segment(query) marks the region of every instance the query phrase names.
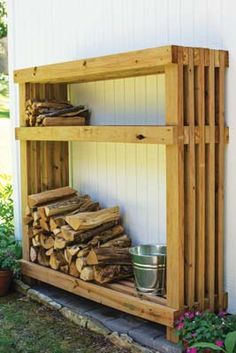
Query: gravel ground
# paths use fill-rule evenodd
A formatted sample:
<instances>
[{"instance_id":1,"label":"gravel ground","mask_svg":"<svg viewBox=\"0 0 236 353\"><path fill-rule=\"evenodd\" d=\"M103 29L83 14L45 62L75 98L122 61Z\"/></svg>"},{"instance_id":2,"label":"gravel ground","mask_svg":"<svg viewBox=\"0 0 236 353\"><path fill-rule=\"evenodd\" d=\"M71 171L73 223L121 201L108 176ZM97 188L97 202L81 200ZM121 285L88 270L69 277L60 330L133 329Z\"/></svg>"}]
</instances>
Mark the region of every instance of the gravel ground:
<instances>
[{"instance_id":1,"label":"gravel ground","mask_svg":"<svg viewBox=\"0 0 236 353\"><path fill-rule=\"evenodd\" d=\"M116 347L102 336L91 332L83 328L81 328L63 318L59 312L53 311L36 303L30 301L27 297L23 297L14 293L6 297L0 299L0 353L91 353L128 353L128 351Z\"/></svg>"}]
</instances>

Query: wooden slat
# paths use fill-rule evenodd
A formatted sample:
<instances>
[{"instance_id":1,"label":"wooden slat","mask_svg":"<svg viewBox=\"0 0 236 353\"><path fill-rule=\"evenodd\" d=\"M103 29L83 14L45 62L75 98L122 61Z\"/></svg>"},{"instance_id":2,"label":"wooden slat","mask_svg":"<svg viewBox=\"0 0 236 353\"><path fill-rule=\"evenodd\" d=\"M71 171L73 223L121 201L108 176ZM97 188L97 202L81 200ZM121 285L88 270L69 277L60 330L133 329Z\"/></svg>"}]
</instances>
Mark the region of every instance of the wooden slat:
<instances>
[{"instance_id":1,"label":"wooden slat","mask_svg":"<svg viewBox=\"0 0 236 353\"><path fill-rule=\"evenodd\" d=\"M205 296L205 225L205 137L206 133L205 128L205 79L204 56L204 52L202 49L199 54L200 65L196 69L196 76L195 80L196 88L196 122L199 127L199 144L197 148L197 190L196 188L197 196L197 216L196 220L197 224L196 233L197 237L196 242L197 240L196 249L197 247L196 266L196 282L197 290L196 290L198 306L200 310L204 310Z\"/></svg>"},{"instance_id":2,"label":"wooden slat","mask_svg":"<svg viewBox=\"0 0 236 353\"><path fill-rule=\"evenodd\" d=\"M216 100L217 108L216 123L219 128L219 143L216 147L216 165L217 169L216 182L216 236L217 244L216 263L217 283L218 303L218 307L220 310L224 309L224 245L223 230L224 208L224 87L225 75L224 58L221 52L220 54L219 60L220 64L220 68L218 70L218 75L216 85L217 98Z\"/></svg>"},{"instance_id":3,"label":"wooden slat","mask_svg":"<svg viewBox=\"0 0 236 353\"><path fill-rule=\"evenodd\" d=\"M20 171L21 179L21 197L22 219L25 215L25 212L27 203L28 189L28 182L27 178L28 174L27 147L27 141L21 141L20 146L20 151L21 167ZM19 94L20 104L19 108L20 120L20 125L24 125L25 123L25 111L26 89L26 85L24 84L20 84L19 87ZM29 238L27 234L28 227L22 221L22 235L23 233L22 241L23 259L25 260L29 260Z\"/></svg>"},{"instance_id":4,"label":"wooden slat","mask_svg":"<svg viewBox=\"0 0 236 353\"><path fill-rule=\"evenodd\" d=\"M166 124L175 124L178 128L178 143L175 145L166 146L166 179L167 195L166 197L167 227L167 305L175 308L179 310L184 307L184 219L183 175L184 165L184 148L183 139L184 135L183 126L183 65L169 65L166 69ZM167 338L173 341L177 339L173 330L167 330ZM182 60L182 51L181 49L179 55ZM173 179L173 169L175 172L175 176Z\"/></svg>"},{"instance_id":5,"label":"wooden slat","mask_svg":"<svg viewBox=\"0 0 236 353\"><path fill-rule=\"evenodd\" d=\"M77 279L76 278L48 268L22 260L21 266L23 274L41 281L55 286L70 292L114 308L136 316L139 316L145 319L158 323L163 324L169 327L173 327L175 318L177 317L178 313L175 309L159 304L155 303L123 293L92 283L87 282Z\"/></svg>"},{"instance_id":6,"label":"wooden slat","mask_svg":"<svg viewBox=\"0 0 236 353\"><path fill-rule=\"evenodd\" d=\"M206 220L206 229L207 255L206 269L207 287L209 302L209 308L214 311L215 293L215 145L212 141L207 148L207 153L206 157L207 163L206 167L207 179L206 189L207 193L206 202L207 207ZM209 56L210 63L208 77L208 121L210 127L210 131L211 139L214 139L215 135L215 76L214 57L214 53L210 52L210 58Z\"/></svg>"},{"instance_id":7,"label":"wooden slat","mask_svg":"<svg viewBox=\"0 0 236 353\"><path fill-rule=\"evenodd\" d=\"M16 139L24 140L51 141L74 141L115 142L138 143L143 144L147 143L152 144L172 144L176 142L176 128L172 126L82 126L80 127L43 127L21 128L16 128Z\"/></svg>"},{"instance_id":8,"label":"wooden slat","mask_svg":"<svg viewBox=\"0 0 236 353\"><path fill-rule=\"evenodd\" d=\"M187 172L185 176L186 180L186 194L187 206L186 229L186 241L187 259L186 267L187 281L186 285L187 305L191 308L193 307L195 300L195 263L196 255L195 257L196 247L196 179L195 156L194 126L195 125L194 86L194 72L193 53L193 49L189 49L189 64L185 73L187 76L186 80L187 82L187 87L185 87L184 98L186 101L186 121L189 126L189 144L186 148L186 170Z\"/></svg>"}]
</instances>

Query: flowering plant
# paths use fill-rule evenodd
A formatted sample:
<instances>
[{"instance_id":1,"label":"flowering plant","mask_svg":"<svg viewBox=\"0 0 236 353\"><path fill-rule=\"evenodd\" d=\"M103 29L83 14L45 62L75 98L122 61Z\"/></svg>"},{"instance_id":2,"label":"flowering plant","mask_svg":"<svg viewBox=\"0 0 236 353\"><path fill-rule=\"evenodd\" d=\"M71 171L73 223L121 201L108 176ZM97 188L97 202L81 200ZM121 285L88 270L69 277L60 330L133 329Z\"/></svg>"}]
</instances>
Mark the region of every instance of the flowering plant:
<instances>
[{"instance_id":1,"label":"flowering plant","mask_svg":"<svg viewBox=\"0 0 236 353\"><path fill-rule=\"evenodd\" d=\"M176 332L180 339L182 345L187 351L187 353L196 353L198 350L208 352L213 350L213 347L206 346L206 344L213 344L215 348L214 349L220 351L224 349L225 340L228 333L236 330L236 315L227 315L226 312L221 312L217 314L208 311L204 312L194 311L189 311L182 314L176 323Z\"/></svg>"}]
</instances>

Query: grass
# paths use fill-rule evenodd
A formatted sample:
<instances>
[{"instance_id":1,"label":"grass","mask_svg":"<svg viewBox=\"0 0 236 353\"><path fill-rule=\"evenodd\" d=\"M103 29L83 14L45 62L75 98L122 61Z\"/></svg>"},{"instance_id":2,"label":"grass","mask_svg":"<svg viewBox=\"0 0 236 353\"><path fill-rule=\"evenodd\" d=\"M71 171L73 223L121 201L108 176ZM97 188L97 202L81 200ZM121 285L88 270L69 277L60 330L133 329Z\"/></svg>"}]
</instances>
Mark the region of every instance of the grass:
<instances>
[{"instance_id":1,"label":"grass","mask_svg":"<svg viewBox=\"0 0 236 353\"><path fill-rule=\"evenodd\" d=\"M85 329L79 327L65 319L57 312L46 308L36 303L29 301L27 297L21 297L15 293L0 299L0 353L127 353L127 351L116 347L102 336L91 332Z\"/></svg>"},{"instance_id":2,"label":"grass","mask_svg":"<svg viewBox=\"0 0 236 353\"><path fill-rule=\"evenodd\" d=\"M9 118L9 93L8 80L7 76L1 75L0 78L0 118Z\"/></svg>"}]
</instances>

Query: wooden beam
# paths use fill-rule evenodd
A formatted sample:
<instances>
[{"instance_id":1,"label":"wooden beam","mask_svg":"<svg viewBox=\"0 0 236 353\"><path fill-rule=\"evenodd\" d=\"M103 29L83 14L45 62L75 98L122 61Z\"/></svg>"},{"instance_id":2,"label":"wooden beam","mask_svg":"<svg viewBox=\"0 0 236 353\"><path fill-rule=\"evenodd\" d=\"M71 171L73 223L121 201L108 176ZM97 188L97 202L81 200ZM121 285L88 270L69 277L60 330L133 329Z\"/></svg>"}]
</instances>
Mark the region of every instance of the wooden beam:
<instances>
[{"instance_id":1,"label":"wooden beam","mask_svg":"<svg viewBox=\"0 0 236 353\"><path fill-rule=\"evenodd\" d=\"M176 127L170 126L84 126L82 127L40 127L20 128L16 128L16 139L23 140L50 141L70 141L111 142L117 142L147 144L163 144L167 145L175 143L177 130Z\"/></svg>"},{"instance_id":2,"label":"wooden beam","mask_svg":"<svg viewBox=\"0 0 236 353\"><path fill-rule=\"evenodd\" d=\"M167 305L173 307L178 310L184 309L184 193L183 195L184 187L183 183L184 177L184 146L183 135L184 137L183 124L183 65L169 65L166 69L166 123L178 126L179 137L177 145L171 145L166 147L166 182L167 196L166 195L167 228ZM173 341L176 339L173 330L167 330L167 338ZM182 57L182 51L178 54ZM173 171L175 171L175 175L173 179Z\"/></svg>"},{"instance_id":3,"label":"wooden beam","mask_svg":"<svg viewBox=\"0 0 236 353\"><path fill-rule=\"evenodd\" d=\"M27 276L55 286L75 294L92 300L101 304L106 305L133 315L158 323L165 325L173 328L175 319L178 315L177 310L166 306L133 296L126 293L117 292L116 290L83 281L69 275L26 261L22 260L21 265L22 273Z\"/></svg>"},{"instance_id":4,"label":"wooden beam","mask_svg":"<svg viewBox=\"0 0 236 353\"><path fill-rule=\"evenodd\" d=\"M84 59L75 61L48 65L17 70L14 73L14 80L19 83L26 82L51 83L64 82L86 82L144 75L162 73L165 71L165 66L174 63L179 63L184 65L188 65L188 55L184 55L182 59L178 57L178 51L183 50L187 53L189 48L170 45L168 46L160 47L122 53L94 58ZM211 50L215 57L215 65L219 67L219 55L223 52L224 61L224 65L228 66L228 51ZM199 54L200 48L194 48L194 65L199 65ZM205 66L210 65L206 57Z\"/></svg>"}]
</instances>

